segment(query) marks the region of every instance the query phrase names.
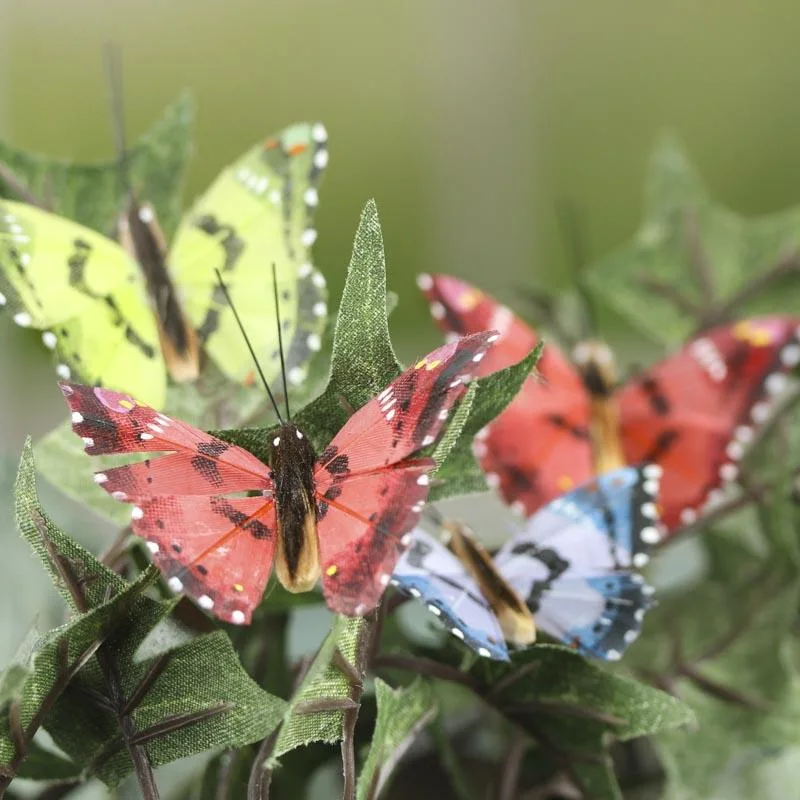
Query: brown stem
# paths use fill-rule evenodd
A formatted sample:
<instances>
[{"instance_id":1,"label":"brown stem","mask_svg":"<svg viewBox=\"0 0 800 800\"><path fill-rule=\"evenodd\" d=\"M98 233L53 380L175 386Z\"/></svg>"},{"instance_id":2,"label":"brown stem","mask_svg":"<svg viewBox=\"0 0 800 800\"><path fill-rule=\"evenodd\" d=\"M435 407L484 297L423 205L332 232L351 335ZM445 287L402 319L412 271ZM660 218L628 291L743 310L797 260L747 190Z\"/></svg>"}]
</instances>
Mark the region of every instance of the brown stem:
<instances>
[{"instance_id":1,"label":"brown stem","mask_svg":"<svg viewBox=\"0 0 800 800\"><path fill-rule=\"evenodd\" d=\"M717 325L729 322L736 314L740 306L757 296L771 284L794 272L800 272L800 254L795 250L790 250L779 257L778 261L765 272L753 277L748 281L726 301L710 311L705 318L692 334L692 338Z\"/></svg>"},{"instance_id":2,"label":"brown stem","mask_svg":"<svg viewBox=\"0 0 800 800\"><path fill-rule=\"evenodd\" d=\"M262 741L255 757L248 781L247 800L268 800L272 774L272 769L268 764L281 727L279 725L273 733Z\"/></svg>"},{"instance_id":3,"label":"brown stem","mask_svg":"<svg viewBox=\"0 0 800 800\"><path fill-rule=\"evenodd\" d=\"M451 666L428 659L394 654L377 655L372 666L376 669L397 669L410 671L451 682L458 683L478 693L480 687L478 683L468 675Z\"/></svg>"},{"instance_id":4,"label":"brown stem","mask_svg":"<svg viewBox=\"0 0 800 800\"><path fill-rule=\"evenodd\" d=\"M683 664L680 669L679 674L693 682L697 686L708 694L721 700L739 705L745 708L765 712L770 710L770 706L762 700L719 683L701 673L691 664Z\"/></svg>"},{"instance_id":5,"label":"brown stem","mask_svg":"<svg viewBox=\"0 0 800 800\"><path fill-rule=\"evenodd\" d=\"M527 747L527 740L521 731L516 731L500 770L500 786L497 796L498 800L515 800L518 795L518 786L521 763Z\"/></svg>"},{"instance_id":6,"label":"brown stem","mask_svg":"<svg viewBox=\"0 0 800 800\"><path fill-rule=\"evenodd\" d=\"M646 290L671 302L682 312L687 315L693 317L698 317L701 313L700 308L680 291L667 283L651 276L643 275L638 275L636 278L637 282Z\"/></svg>"},{"instance_id":7,"label":"brown stem","mask_svg":"<svg viewBox=\"0 0 800 800\"><path fill-rule=\"evenodd\" d=\"M588 708L565 704L553 701L527 701L529 702L496 706L503 712L510 715L526 714L538 712L551 713L556 713L566 716L595 721L613 727L619 727L625 724L625 720L613 715L601 712Z\"/></svg>"}]
</instances>

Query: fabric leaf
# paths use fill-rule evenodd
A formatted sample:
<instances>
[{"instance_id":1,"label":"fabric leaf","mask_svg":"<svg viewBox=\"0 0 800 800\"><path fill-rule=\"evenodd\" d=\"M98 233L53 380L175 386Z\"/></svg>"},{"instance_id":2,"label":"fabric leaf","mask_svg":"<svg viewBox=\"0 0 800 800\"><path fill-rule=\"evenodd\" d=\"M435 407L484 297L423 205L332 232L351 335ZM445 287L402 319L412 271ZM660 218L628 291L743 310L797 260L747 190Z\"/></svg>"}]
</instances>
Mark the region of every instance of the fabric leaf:
<instances>
[{"instance_id":1,"label":"fabric leaf","mask_svg":"<svg viewBox=\"0 0 800 800\"><path fill-rule=\"evenodd\" d=\"M357 800L374 800L380 796L395 766L419 733L434 719L438 710L433 700L429 684L418 677L412 684L405 688L394 690L380 679L376 679L375 686L378 714L369 752L358 779L357 790Z\"/></svg>"},{"instance_id":2,"label":"fabric leaf","mask_svg":"<svg viewBox=\"0 0 800 800\"><path fill-rule=\"evenodd\" d=\"M33 194L55 212L107 235L111 234L125 198L125 189L120 173L117 159L92 164L75 163L44 155L29 153L0 140L0 159ZM162 227L169 236L177 225L181 211L181 198L186 170L192 148L191 140L195 112L193 98L186 92L169 106L150 130L131 146L128 155L131 183L140 195L155 207ZM0 196L20 200L12 190L0 177Z\"/></svg>"}]
</instances>

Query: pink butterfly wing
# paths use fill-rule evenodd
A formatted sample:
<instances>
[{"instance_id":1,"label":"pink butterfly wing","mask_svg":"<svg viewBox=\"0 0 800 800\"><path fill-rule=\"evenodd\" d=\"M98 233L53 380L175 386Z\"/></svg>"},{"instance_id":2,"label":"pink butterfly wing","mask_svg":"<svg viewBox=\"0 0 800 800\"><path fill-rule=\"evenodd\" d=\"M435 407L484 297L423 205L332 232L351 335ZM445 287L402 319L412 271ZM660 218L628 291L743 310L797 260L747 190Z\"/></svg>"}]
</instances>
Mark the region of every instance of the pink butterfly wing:
<instances>
[{"instance_id":1,"label":"pink butterfly wing","mask_svg":"<svg viewBox=\"0 0 800 800\"><path fill-rule=\"evenodd\" d=\"M501 415L488 426L476 440L474 450L491 486L496 487L505 501L527 516L551 500L589 479L593 473L589 432L589 401L580 377L555 345L546 344L537 368L538 375L529 377L518 395ZM456 278L445 275L423 275L417 280L430 303L432 314L444 331L461 335L492 326L500 332L500 337L480 366L482 375L513 365L522 359L538 343L537 333L509 309L484 292Z\"/></svg>"},{"instance_id":2,"label":"pink butterfly wing","mask_svg":"<svg viewBox=\"0 0 800 800\"><path fill-rule=\"evenodd\" d=\"M663 467L660 498L663 522L671 533L683 524L691 524L702 511L710 509L721 497L720 485L737 478L737 463L768 417L772 401L783 394L788 385L787 373L800 362L800 318L774 316L748 320L714 329L630 382L618 392L623 446L626 458L631 464L648 460Z\"/></svg>"},{"instance_id":3,"label":"pink butterfly wing","mask_svg":"<svg viewBox=\"0 0 800 800\"><path fill-rule=\"evenodd\" d=\"M461 397L496 335L488 331L460 339L436 350L404 372L382 392L353 415L318 460L315 476L319 508L325 512L317 524L325 594L330 607L345 614L360 614L373 608L404 548L403 537L417 522L429 489L428 471L435 465L431 459L408 461L408 456L433 443L440 434L451 408Z\"/></svg>"},{"instance_id":4,"label":"pink butterfly wing","mask_svg":"<svg viewBox=\"0 0 800 800\"><path fill-rule=\"evenodd\" d=\"M175 591L184 591L219 618L237 623L249 621L253 609L259 604L271 568L275 544L274 506L268 468L248 452L136 402L130 396L97 387L61 383L61 387L72 413L73 430L83 438L88 454L152 452L169 453L129 465L108 469L95 475L95 481L117 499L132 503L132 530L146 540L156 562ZM251 490L260 491L262 496L241 498L220 495Z\"/></svg>"}]
</instances>

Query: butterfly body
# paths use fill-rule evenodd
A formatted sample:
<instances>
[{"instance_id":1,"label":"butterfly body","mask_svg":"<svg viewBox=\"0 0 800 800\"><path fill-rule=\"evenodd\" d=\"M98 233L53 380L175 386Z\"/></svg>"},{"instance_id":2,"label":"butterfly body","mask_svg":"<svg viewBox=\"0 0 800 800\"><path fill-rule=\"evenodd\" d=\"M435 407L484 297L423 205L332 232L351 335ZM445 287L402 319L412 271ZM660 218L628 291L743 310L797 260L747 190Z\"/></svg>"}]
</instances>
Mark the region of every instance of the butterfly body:
<instances>
[{"instance_id":1,"label":"butterfly body","mask_svg":"<svg viewBox=\"0 0 800 800\"><path fill-rule=\"evenodd\" d=\"M490 555L479 541L464 525L455 521L446 521L442 526L448 537L447 543L449 548L470 573L498 620L505 639L519 645L525 646L534 643L536 636L536 630L533 616L524 601L502 576L496 567Z\"/></svg>"},{"instance_id":2,"label":"butterfly body","mask_svg":"<svg viewBox=\"0 0 800 800\"><path fill-rule=\"evenodd\" d=\"M665 470L661 489L662 521L668 535L693 522L724 499L724 488L738 476L738 462L792 385L788 377L800 363L800 317L774 316L745 320L713 329L619 387L610 379L611 365L597 346L576 350L577 369L551 343L546 346L538 367L540 379L530 378L510 405L475 441L475 452L491 486L497 487L507 503L527 516L559 494L620 463L656 463ZM430 301L432 314L446 330L466 333L492 318L502 335L488 365L481 365L481 376L517 361L518 340L536 341L536 334L507 308L479 290L449 276L421 276L420 284Z\"/></svg>"},{"instance_id":3,"label":"butterfly body","mask_svg":"<svg viewBox=\"0 0 800 800\"><path fill-rule=\"evenodd\" d=\"M522 647L532 642L532 636L517 636L527 628L510 626L502 621L502 596L491 587L507 586L506 597L521 597L523 607L539 629L585 654L614 661L638 635L652 592L634 569L642 565L657 522L655 507L659 468L653 465L638 468L626 467L608 474L548 503L524 523L477 576L473 556L459 548L448 548L419 527L413 532L414 542L397 567L392 583L423 602L460 639L485 658L508 659L504 639Z\"/></svg>"},{"instance_id":4,"label":"butterfly body","mask_svg":"<svg viewBox=\"0 0 800 800\"><path fill-rule=\"evenodd\" d=\"M117 227L117 240L141 268L157 323L161 347L169 374L177 382L197 380L200 370L200 345L194 329L183 312L174 283L170 275L167 264L168 245L153 208L148 204L139 204L132 193L120 218Z\"/></svg>"},{"instance_id":5,"label":"butterfly body","mask_svg":"<svg viewBox=\"0 0 800 800\"><path fill-rule=\"evenodd\" d=\"M280 426L272 439L270 449L271 477L274 483L274 495L277 527L276 574L283 586L291 592L302 592L310 590L320 577L321 573L317 535L318 506L314 473L316 462L314 450L301 430L291 421Z\"/></svg>"},{"instance_id":6,"label":"butterfly body","mask_svg":"<svg viewBox=\"0 0 800 800\"><path fill-rule=\"evenodd\" d=\"M274 564L278 579L291 591L308 590L320 576L328 607L339 614L362 615L376 606L421 514L429 489L433 459L414 455L437 440L455 403L463 396L474 369L488 351L497 334L485 331L439 348L401 374L379 394L356 411L318 456L299 427L290 421L269 434L268 466L245 450L137 402L131 396L100 387L64 383L60 386L72 413L72 427L89 455L145 453L145 460L95 473L95 482L116 499L132 504L132 531L143 539L171 589L191 595L204 610L237 625L249 621L261 599Z\"/></svg>"}]
</instances>

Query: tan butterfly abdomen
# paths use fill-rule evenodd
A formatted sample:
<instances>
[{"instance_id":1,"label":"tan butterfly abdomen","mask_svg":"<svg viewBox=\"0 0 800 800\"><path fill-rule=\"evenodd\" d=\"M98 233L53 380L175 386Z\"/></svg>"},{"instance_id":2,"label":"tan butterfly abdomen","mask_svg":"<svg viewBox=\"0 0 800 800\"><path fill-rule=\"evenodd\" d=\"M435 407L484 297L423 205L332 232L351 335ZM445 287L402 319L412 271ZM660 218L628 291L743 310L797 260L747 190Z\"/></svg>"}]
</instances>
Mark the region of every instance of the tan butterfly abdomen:
<instances>
[{"instance_id":1,"label":"tan butterfly abdomen","mask_svg":"<svg viewBox=\"0 0 800 800\"><path fill-rule=\"evenodd\" d=\"M163 356L170 375L176 382L189 382L197 379L200 369L200 347L197 335L182 310L166 266L167 252L167 243L154 212L150 205L140 205L132 200L118 221L118 239L123 248L135 259L142 269L155 312Z\"/></svg>"},{"instance_id":2,"label":"tan butterfly abdomen","mask_svg":"<svg viewBox=\"0 0 800 800\"><path fill-rule=\"evenodd\" d=\"M536 638L536 628L533 616L527 605L517 593L498 572L490 555L466 527L456 522L448 521L443 526L449 537L448 546L464 565L477 583L486 599L497 617L506 640L521 646L533 644Z\"/></svg>"},{"instance_id":3,"label":"tan butterfly abdomen","mask_svg":"<svg viewBox=\"0 0 800 800\"><path fill-rule=\"evenodd\" d=\"M304 520L298 549L293 558L288 557L285 535L279 516L277 527L277 544L275 560L275 570L279 581L289 592L296 593L310 591L319 579L321 574L317 534L316 519L314 512L310 509Z\"/></svg>"},{"instance_id":4,"label":"tan butterfly abdomen","mask_svg":"<svg viewBox=\"0 0 800 800\"><path fill-rule=\"evenodd\" d=\"M619 416L615 395L617 380L617 366L610 350L603 342L589 341L576 345L573 354L574 362L579 371L585 387L590 397L590 422L589 429L592 451L594 471L598 476L625 466L620 433Z\"/></svg>"}]
</instances>

